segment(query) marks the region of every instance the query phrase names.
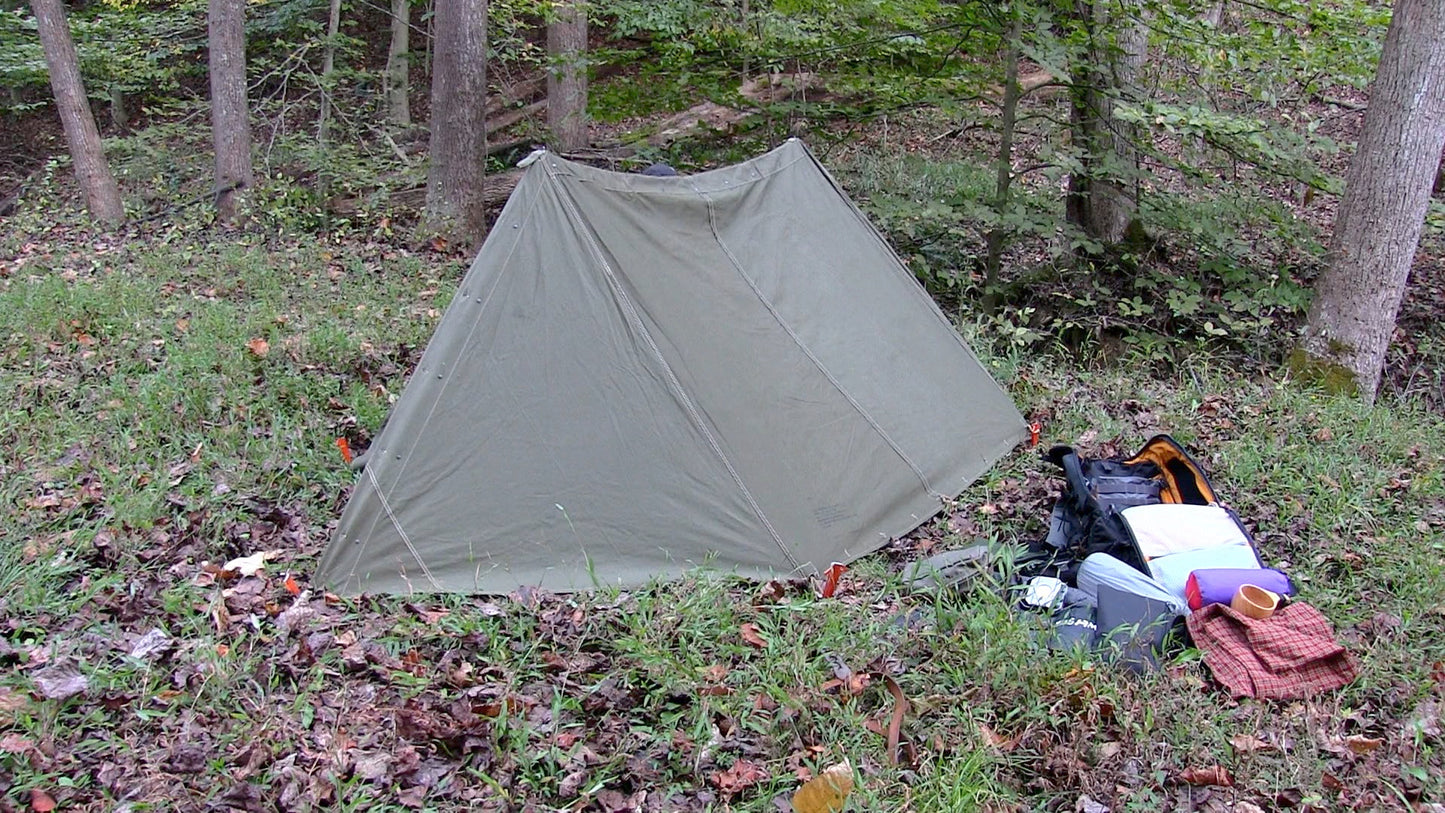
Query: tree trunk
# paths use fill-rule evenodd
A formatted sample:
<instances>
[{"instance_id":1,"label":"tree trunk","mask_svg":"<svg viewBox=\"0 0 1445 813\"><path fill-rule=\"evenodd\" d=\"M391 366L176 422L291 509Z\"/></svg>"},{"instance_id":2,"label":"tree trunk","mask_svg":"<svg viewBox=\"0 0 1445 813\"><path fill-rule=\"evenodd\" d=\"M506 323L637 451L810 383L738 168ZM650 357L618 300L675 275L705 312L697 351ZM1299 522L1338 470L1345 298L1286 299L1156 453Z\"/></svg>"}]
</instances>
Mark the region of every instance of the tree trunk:
<instances>
[{"instance_id":1,"label":"tree trunk","mask_svg":"<svg viewBox=\"0 0 1445 813\"><path fill-rule=\"evenodd\" d=\"M1222 26L1225 20L1225 15L1227 3L1223 0L1219 0L1216 2L1209 2L1201 14L1201 19L1213 28L1218 29Z\"/></svg>"},{"instance_id":2,"label":"tree trunk","mask_svg":"<svg viewBox=\"0 0 1445 813\"><path fill-rule=\"evenodd\" d=\"M548 23L547 36L550 68L547 74L548 125L552 135L554 149L567 152L585 148L589 144L587 112L587 10L582 0L560 0L553 6L557 17Z\"/></svg>"},{"instance_id":3,"label":"tree trunk","mask_svg":"<svg viewBox=\"0 0 1445 813\"><path fill-rule=\"evenodd\" d=\"M210 0L208 13L211 114L215 155L215 186L218 215L224 223L235 220L246 189L255 185L251 151L251 131L246 90L244 22L244 0Z\"/></svg>"},{"instance_id":4,"label":"tree trunk","mask_svg":"<svg viewBox=\"0 0 1445 813\"><path fill-rule=\"evenodd\" d=\"M426 29L424 39L425 45L423 53L423 70L426 77L430 80L432 76L433 46L435 33L435 0L427 0L427 5L424 17L426 21Z\"/></svg>"},{"instance_id":5,"label":"tree trunk","mask_svg":"<svg viewBox=\"0 0 1445 813\"><path fill-rule=\"evenodd\" d=\"M428 176L424 229L458 243L470 245L481 239L485 224L483 185L486 134L485 122L486 0L436 0L434 50L432 70L430 164Z\"/></svg>"},{"instance_id":6,"label":"tree trunk","mask_svg":"<svg viewBox=\"0 0 1445 813\"><path fill-rule=\"evenodd\" d=\"M1445 48L1445 4L1435 0L1397 0L1364 120L1359 144L1349 169L1330 248L1328 266L1318 281L1296 363L1300 370L1324 376L1326 382L1355 390L1372 401L1376 394L1401 301L1422 230L1435 173L1445 142Z\"/></svg>"},{"instance_id":7,"label":"tree trunk","mask_svg":"<svg viewBox=\"0 0 1445 813\"><path fill-rule=\"evenodd\" d=\"M1139 0L1124 0L1111 12L1110 0L1089 0L1076 6L1079 23L1084 26L1090 43L1084 64L1075 73L1071 112L1071 131L1083 168L1070 175L1066 203L1066 218L1089 237L1109 246L1123 241L1137 208L1136 180L1138 156L1134 144L1136 134L1112 115L1117 100L1130 93L1147 51L1147 29Z\"/></svg>"},{"instance_id":8,"label":"tree trunk","mask_svg":"<svg viewBox=\"0 0 1445 813\"><path fill-rule=\"evenodd\" d=\"M322 71L320 77L321 95L318 122L318 140L324 153L328 140L330 119L333 100L333 78L335 67L335 58L340 21L341 0L330 0L328 19L327 38L323 53ZM321 196L326 196L324 187Z\"/></svg>"},{"instance_id":9,"label":"tree trunk","mask_svg":"<svg viewBox=\"0 0 1445 813\"><path fill-rule=\"evenodd\" d=\"M108 92L110 103L110 109L113 126L122 133L128 132L130 121L123 88L118 84L112 83L109 87Z\"/></svg>"},{"instance_id":10,"label":"tree trunk","mask_svg":"<svg viewBox=\"0 0 1445 813\"><path fill-rule=\"evenodd\" d=\"M1003 251L1009 231L1005 223L1011 208L1011 185L1013 178L1012 152L1016 126L1018 105L1022 94L1019 78L1019 63L1023 30L1023 18L1017 11L1012 11L1012 20L1007 47L1003 93L1001 107L999 145L996 160L996 182L993 208L996 221L986 234L986 255L983 306L986 314L993 314L998 308L998 286Z\"/></svg>"},{"instance_id":11,"label":"tree trunk","mask_svg":"<svg viewBox=\"0 0 1445 813\"><path fill-rule=\"evenodd\" d=\"M98 130L81 80L77 56L61 0L30 0L45 56L51 84L78 182L92 218L103 225L113 227L125 221L125 213L116 182L105 158Z\"/></svg>"},{"instance_id":12,"label":"tree trunk","mask_svg":"<svg viewBox=\"0 0 1445 813\"><path fill-rule=\"evenodd\" d=\"M409 103L409 35L410 27L409 16L410 0L391 0L391 35L384 81L388 121L394 126L400 128L410 127L411 122Z\"/></svg>"}]
</instances>

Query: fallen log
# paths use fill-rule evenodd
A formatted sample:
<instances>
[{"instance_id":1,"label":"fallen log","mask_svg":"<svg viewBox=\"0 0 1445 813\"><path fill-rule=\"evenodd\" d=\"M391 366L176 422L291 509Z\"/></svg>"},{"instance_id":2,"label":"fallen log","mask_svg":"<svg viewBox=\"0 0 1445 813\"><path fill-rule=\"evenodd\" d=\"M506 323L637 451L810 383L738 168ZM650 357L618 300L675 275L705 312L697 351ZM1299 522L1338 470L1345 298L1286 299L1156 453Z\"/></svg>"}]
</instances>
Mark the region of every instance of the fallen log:
<instances>
[{"instance_id":1,"label":"fallen log","mask_svg":"<svg viewBox=\"0 0 1445 813\"><path fill-rule=\"evenodd\" d=\"M520 169L511 169L503 172L486 175L483 180L483 200L486 208L495 208L505 204L525 171ZM393 206L400 206L419 210L425 206L426 187L423 183L415 186L390 191L388 203ZM360 199L350 198L342 200L338 199L330 207L333 212L344 214L343 210L349 203L354 208L360 204Z\"/></svg>"}]
</instances>

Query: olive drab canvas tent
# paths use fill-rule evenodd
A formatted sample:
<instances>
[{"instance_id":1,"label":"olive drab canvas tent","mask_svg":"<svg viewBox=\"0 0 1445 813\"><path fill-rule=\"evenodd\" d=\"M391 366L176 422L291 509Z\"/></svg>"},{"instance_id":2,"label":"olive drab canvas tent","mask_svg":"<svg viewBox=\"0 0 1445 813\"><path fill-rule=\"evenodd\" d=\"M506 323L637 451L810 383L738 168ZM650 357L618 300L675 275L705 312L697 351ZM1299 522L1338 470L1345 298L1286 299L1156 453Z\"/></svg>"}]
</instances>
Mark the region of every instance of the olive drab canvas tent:
<instances>
[{"instance_id":1,"label":"olive drab canvas tent","mask_svg":"<svg viewBox=\"0 0 1445 813\"><path fill-rule=\"evenodd\" d=\"M1018 412L900 260L802 143L794 140L747 163L690 176L657 177L609 172L540 152L523 176L456 292L418 366L363 460L358 482L320 565L319 581L340 592L508 592L525 585L561 592L602 585L633 586L700 566L751 577L811 573L871 552L930 518L1026 434Z\"/></svg>"}]
</instances>

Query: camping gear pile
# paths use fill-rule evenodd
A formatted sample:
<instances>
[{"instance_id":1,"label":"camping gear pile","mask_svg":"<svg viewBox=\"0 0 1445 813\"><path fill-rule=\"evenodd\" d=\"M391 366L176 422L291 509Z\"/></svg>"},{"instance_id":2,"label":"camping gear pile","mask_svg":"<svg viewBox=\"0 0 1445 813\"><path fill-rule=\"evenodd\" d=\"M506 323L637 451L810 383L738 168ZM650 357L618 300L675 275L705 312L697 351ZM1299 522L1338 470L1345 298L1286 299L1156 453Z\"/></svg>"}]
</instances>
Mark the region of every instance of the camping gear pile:
<instances>
[{"instance_id":1,"label":"camping gear pile","mask_svg":"<svg viewBox=\"0 0 1445 813\"><path fill-rule=\"evenodd\" d=\"M1264 566L1249 531L1234 512L1223 505L1199 464L1171 437L1158 434L1128 459L1086 459L1069 446L1054 446L1044 456L1064 472L1066 486L1051 515L1049 534L1022 562L1021 605L1050 614L1052 624L1051 643L1056 648L1086 647L1135 672L1154 668L1170 634L1184 625L1217 679L1235 695L1281 699L1306 696L1346 685L1356 677L1357 665L1337 642L1327 620L1314 608L1295 599L1295 586L1285 573Z\"/></svg>"},{"instance_id":2,"label":"camping gear pile","mask_svg":"<svg viewBox=\"0 0 1445 813\"><path fill-rule=\"evenodd\" d=\"M604 586L635 587L703 565L744 577L812 576L871 552L927 521L1028 433L1021 415L889 246L802 143L794 139L750 162L685 177L656 166L641 174L614 173L538 151L465 276L412 377L370 447L352 462L361 474L319 567L318 582L337 593L510 592L523 586L561 592ZM1068 480L1044 539L1026 563L1022 604L1051 615L1054 645L1092 647L1136 671L1154 667L1164 640L1191 611L1188 627L1215 673L1237 693L1279 697L1350 681L1355 667L1318 614L1295 602L1289 576L1264 567L1245 525L1218 498L1200 466L1171 438L1160 435L1129 459L1085 459L1065 445L1047 453ZM906 576L914 587L953 585L988 567L987 548L954 553Z\"/></svg>"}]
</instances>

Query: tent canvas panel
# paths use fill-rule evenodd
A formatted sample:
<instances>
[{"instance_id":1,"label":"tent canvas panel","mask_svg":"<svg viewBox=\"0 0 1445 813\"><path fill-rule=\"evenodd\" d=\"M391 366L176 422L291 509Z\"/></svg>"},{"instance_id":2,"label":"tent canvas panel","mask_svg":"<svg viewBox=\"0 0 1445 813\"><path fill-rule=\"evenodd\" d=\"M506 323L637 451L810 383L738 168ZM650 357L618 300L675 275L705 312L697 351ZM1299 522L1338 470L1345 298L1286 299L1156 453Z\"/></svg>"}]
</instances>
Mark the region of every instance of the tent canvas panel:
<instances>
[{"instance_id":1,"label":"tent canvas panel","mask_svg":"<svg viewBox=\"0 0 1445 813\"><path fill-rule=\"evenodd\" d=\"M557 590L647 580L665 550L679 568L702 564L713 546L727 547L730 562L757 575L790 566L687 417L599 276L584 272L586 251L572 231L524 230L500 257L483 257L459 288L443 322L382 432L322 567L324 573L341 575L339 585L384 592L477 591L494 584L542 583ZM533 197L529 218L560 218L555 190L546 183L516 194ZM518 272L518 264L545 269L543 273ZM707 548L688 541L700 538L710 539Z\"/></svg>"}]
</instances>

